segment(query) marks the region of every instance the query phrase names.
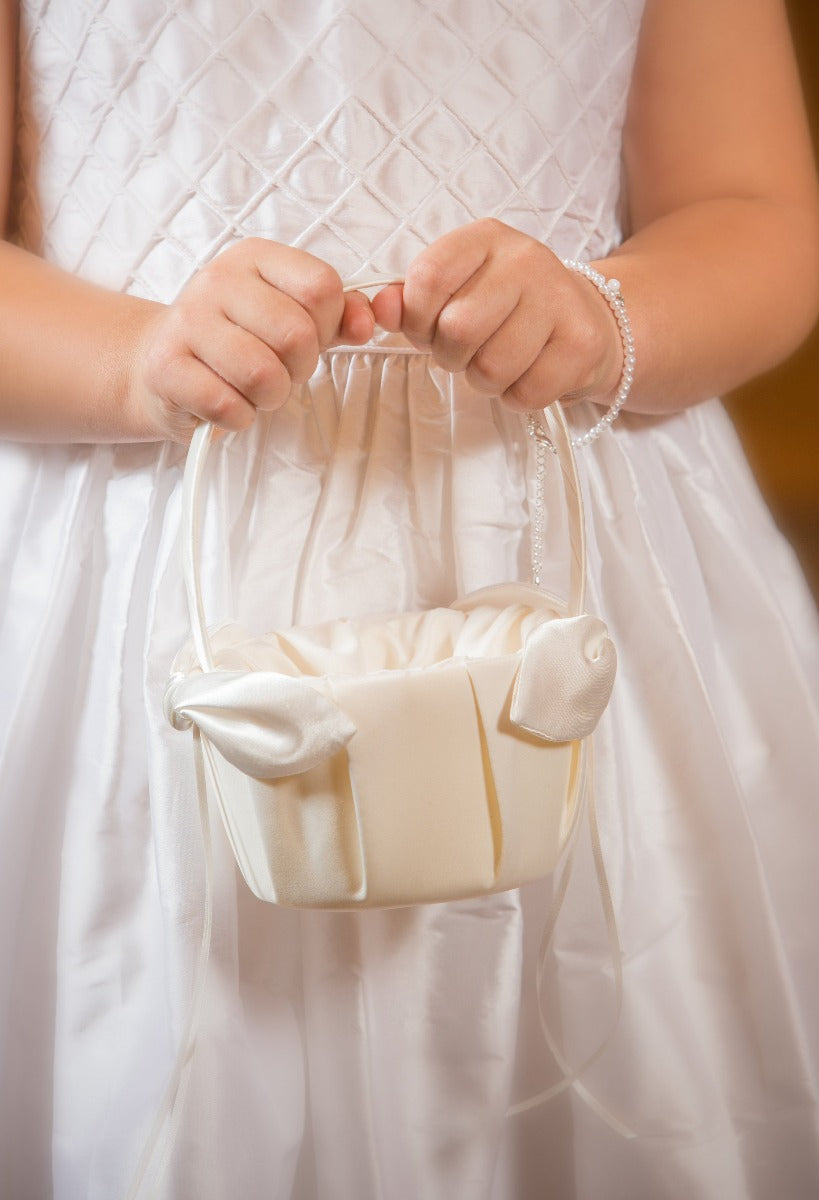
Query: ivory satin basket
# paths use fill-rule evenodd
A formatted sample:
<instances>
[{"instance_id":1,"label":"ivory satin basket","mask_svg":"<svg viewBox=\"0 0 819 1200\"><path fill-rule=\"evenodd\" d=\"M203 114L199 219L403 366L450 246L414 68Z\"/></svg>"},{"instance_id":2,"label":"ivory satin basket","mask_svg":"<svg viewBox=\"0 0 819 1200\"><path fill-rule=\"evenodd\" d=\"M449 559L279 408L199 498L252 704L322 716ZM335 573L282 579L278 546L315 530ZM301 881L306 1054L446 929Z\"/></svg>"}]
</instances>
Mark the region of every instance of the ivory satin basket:
<instances>
[{"instance_id":1,"label":"ivory satin basket","mask_svg":"<svg viewBox=\"0 0 819 1200\"><path fill-rule=\"evenodd\" d=\"M586 743L611 693L616 657L604 624L584 613L585 553L582 505L570 439L558 405L544 412L541 427L562 471L572 553L568 604L529 584L500 584L470 594L448 608L354 619L340 618L318 625L254 635L232 622L208 630L203 611L198 567L200 494L213 427L201 425L190 446L183 485L183 563L193 637L177 656L165 696L166 715L177 729L192 729L206 798L219 812L243 876L256 896L282 905L348 909L453 900L512 888L552 871L567 837L582 781Z\"/></svg>"}]
</instances>

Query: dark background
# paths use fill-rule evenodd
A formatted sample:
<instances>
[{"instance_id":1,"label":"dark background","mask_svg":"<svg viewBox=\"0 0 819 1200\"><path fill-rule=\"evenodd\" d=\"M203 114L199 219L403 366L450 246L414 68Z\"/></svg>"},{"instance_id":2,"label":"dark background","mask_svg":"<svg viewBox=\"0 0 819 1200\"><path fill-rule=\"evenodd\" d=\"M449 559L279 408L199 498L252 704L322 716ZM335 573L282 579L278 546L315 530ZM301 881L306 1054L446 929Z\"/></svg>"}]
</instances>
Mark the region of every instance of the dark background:
<instances>
[{"instance_id":1,"label":"dark background","mask_svg":"<svg viewBox=\"0 0 819 1200\"><path fill-rule=\"evenodd\" d=\"M795 547L818 602L819 598L819 327L807 343L786 365L733 393L726 402L762 490L781 530ZM819 159L819 0L788 0L787 4L800 63L814 139Z\"/></svg>"}]
</instances>

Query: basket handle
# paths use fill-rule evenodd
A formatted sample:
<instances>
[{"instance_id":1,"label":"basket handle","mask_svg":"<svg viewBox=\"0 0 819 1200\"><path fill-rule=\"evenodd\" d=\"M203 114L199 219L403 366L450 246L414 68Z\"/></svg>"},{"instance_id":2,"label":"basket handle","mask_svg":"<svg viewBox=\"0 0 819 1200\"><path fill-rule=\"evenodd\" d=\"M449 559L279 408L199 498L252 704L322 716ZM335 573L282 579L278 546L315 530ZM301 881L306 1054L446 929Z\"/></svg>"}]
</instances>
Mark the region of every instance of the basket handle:
<instances>
[{"instance_id":1,"label":"basket handle","mask_svg":"<svg viewBox=\"0 0 819 1200\"><path fill-rule=\"evenodd\" d=\"M210 422L202 422L197 426L190 443L184 470L181 501L182 564L194 647L201 671L213 671L213 655L204 612L199 565L200 547L202 477L208 453L216 427ZM544 446L554 452L560 467L568 516L570 556L569 616L577 616L584 612L586 565L585 534L583 507L573 448L563 412L558 402L541 411L538 454L542 459ZM344 293L403 282L401 277L386 277L346 283ZM543 503L539 494L538 504Z\"/></svg>"}]
</instances>

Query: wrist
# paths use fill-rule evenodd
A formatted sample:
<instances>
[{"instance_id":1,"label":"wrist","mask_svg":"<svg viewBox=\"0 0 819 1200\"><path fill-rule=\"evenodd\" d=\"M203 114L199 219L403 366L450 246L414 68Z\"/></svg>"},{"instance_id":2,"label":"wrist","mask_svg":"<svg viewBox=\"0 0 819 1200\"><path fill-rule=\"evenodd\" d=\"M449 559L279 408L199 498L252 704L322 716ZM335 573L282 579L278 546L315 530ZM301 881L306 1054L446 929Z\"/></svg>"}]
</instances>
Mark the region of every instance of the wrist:
<instances>
[{"instance_id":1,"label":"wrist","mask_svg":"<svg viewBox=\"0 0 819 1200\"><path fill-rule=\"evenodd\" d=\"M120 385L112 399L116 407L115 421L120 430L119 438L129 441L161 441L169 439L167 422L163 421L161 404L146 382L146 366L155 329L168 309L163 304L128 296L129 303L123 308L120 343Z\"/></svg>"},{"instance_id":2,"label":"wrist","mask_svg":"<svg viewBox=\"0 0 819 1200\"><path fill-rule=\"evenodd\" d=\"M619 358L619 378L607 395L601 394L600 403L608 403L608 409L592 428L575 439L580 444L585 444L597 438L602 431L612 424L627 401L634 378L636 357L634 340L628 315L618 279L599 270L597 264L586 264L573 259L563 259L563 264L567 269L585 278L595 289L607 306L617 330L619 346L619 355L615 352L614 362ZM614 377L613 367L609 380Z\"/></svg>"}]
</instances>

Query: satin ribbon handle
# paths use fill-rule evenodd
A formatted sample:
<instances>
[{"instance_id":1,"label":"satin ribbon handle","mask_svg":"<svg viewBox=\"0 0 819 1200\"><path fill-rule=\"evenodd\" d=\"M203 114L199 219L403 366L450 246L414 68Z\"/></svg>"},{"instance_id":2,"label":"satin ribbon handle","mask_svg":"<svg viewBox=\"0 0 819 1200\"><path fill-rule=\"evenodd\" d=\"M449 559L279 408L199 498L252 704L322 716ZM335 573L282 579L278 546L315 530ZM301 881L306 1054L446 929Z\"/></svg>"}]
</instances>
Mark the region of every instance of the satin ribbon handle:
<instances>
[{"instance_id":1,"label":"satin ribbon handle","mask_svg":"<svg viewBox=\"0 0 819 1200\"><path fill-rule=\"evenodd\" d=\"M328 697L301 679L270 671L215 671L172 676L164 697L165 716L176 729L188 729L194 724L224 758L245 774L263 780L304 772L324 761L344 747L356 731L356 726Z\"/></svg>"},{"instance_id":2,"label":"satin ribbon handle","mask_svg":"<svg viewBox=\"0 0 819 1200\"><path fill-rule=\"evenodd\" d=\"M200 545L201 495L204 471L215 428L210 422L202 422L196 427L189 447L183 476L181 525L183 571L194 647L199 666L205 672L214 668L213 653L202 598L199 561ZM555 402L542 411L541 416L544 444L554 451L560 466L569 527L570 561L569 614L576 615L583 614L585 602L586 568L585 529L582 496L569 432L560 403ZM344 293L403 283L402 276L383 275L364 277L344 283Z\"/></svg>"}]
</instances>

